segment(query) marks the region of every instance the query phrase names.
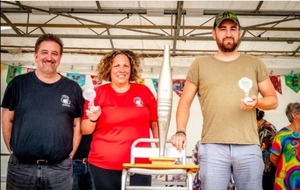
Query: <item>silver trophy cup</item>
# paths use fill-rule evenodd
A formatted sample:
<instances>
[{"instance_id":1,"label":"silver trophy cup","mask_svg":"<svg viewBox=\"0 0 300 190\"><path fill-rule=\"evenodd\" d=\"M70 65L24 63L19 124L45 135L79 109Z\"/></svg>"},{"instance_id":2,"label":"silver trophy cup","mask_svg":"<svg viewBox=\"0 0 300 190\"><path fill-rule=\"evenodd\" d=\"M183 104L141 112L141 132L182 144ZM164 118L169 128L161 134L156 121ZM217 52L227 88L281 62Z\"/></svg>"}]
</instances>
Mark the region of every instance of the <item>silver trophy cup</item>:
<instances>
[{"instance_id":1,"label":"silver trophy cup","mask_svg":"<svg viewBox=\"0 0 300 190\"><path fill-rule=\"evenodd\" d=\"M94 102L95 96L96 98L96 93L94 89L86 89L83 91L83 95L84 99L89 101L90 103L91 108L90 111L97 111L98 109L99 108L95 107Z\"/></svg>"},{"instance_id":2,"label":"silver trophy cup","mask_svg":"<svg viewBox=\"0 0 300 190\"><path fill-rule=\"evenodd\" d=\"M249 96L250 89L251 89L253 84L251 79L247 78L248 77L244 77L240 79L238 85L239 83L239 87L244 91L244 100L248 102L250 102L254 100L250 97Z\"/></svg>"}]
</instances>

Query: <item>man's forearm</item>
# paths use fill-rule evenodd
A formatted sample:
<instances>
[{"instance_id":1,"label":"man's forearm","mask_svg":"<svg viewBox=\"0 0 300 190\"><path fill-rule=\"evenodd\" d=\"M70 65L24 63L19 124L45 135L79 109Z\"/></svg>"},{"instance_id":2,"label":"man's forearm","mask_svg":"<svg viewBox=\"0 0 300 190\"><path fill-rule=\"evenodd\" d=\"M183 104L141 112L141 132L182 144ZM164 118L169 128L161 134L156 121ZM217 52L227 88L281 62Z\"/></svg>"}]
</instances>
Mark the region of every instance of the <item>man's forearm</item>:
<instances>
[{"instance_id":1,"label":"man's forearm","mask_svg":"<svg viewBox=\"0 0 300 190\"><path fill-rule=\"evenodd\" d=\"M71 154L70 152L70 156L72 159L77 150L81 140L82 136L82 134L80 128L80 120L79 118L75 118L74 121L73 137L73 148Z\"/></svg>"},{"instance_id":2,"label":"man's forearm","mask_svg":"<svg viewBox=\"0 0 300 190\"><path fill-rule=\"evenodd\" d=\"M9 109L5 108L3 108L2 111L2 131L3 139L9 153L13 152L12 151L10 146L10 142L12 133L13 121L14 115L14 111L9 111Z\"/></svg>"}]
</instances>

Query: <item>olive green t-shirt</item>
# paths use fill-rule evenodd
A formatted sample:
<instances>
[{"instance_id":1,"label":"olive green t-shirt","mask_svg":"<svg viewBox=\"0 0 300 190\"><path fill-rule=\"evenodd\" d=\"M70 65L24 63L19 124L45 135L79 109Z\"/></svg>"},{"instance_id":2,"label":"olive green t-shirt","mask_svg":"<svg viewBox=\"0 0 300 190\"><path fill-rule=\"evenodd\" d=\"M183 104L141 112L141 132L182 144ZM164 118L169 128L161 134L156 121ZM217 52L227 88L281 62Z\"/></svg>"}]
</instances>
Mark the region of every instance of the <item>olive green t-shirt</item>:
<instances>
[{"instance_id":1,"label":"olive green t-shirt","mask_svg":"<svg viewBox=\"0 0 300 190\"><path fill-rule=\"evenodd\" d=\"M250 97L254 95L258 96L258 84L269 77L268 71L264 63L258 58L253 56L241 54L237 59L229 62L221 61L211 56L205 56L196 58L190 67L186 79L198 86L199 101L200 101L203 118L203 127L201 137L201 142L204 143L240 144L259 144L258 131L257 133L256 111L255 109L247 110L240 109L240 101L244 96L244 91L239 86L238 82L243 77L251 78L253 85L249 94Z\"/></svg>"}]
</instances>

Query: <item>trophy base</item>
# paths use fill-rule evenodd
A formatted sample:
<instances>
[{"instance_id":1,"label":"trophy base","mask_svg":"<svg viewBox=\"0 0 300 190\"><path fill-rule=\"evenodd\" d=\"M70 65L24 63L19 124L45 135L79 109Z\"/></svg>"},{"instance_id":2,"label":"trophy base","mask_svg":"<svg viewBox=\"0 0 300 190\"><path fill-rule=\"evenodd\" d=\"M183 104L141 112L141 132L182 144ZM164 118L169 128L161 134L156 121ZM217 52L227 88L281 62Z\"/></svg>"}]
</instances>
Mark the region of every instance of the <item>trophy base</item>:
<instances>
[{"instance_id":1,"label":"trophy base","mask_svg":"<svg viewBox=\"0 0 300 190\"><path fill-rule=\"evenodd\" d=\"M244 101L248 102L252 102L254 100L252 98L248 97L249 98L244 98Z\"/></svg>"},{"instance_id":2,"label":"trophy base","mask_svg":"<svg viewBox=\"0 0 300 190\"><path fill-rule=\"evenodd\" d=\"M175 158L149 158L152 163L152 164L159 165L157 164L168 165L174 165L176 160Z\"/></svg>"}]
</instances>

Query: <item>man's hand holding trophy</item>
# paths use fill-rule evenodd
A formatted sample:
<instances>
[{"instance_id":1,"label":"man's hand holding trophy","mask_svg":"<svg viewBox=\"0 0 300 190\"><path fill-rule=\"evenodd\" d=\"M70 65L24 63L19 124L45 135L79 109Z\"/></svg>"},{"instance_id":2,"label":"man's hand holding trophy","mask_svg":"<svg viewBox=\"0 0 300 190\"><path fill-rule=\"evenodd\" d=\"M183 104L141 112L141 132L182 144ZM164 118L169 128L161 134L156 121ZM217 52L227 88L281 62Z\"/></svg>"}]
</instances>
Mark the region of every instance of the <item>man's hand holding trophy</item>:
<instances>
[{"instance_id":1,"label":"man's hand holding trophy","mask_svg":"<svg viewBox=\"0 0 300 190\"><path fill-rule=\"evenodd\" d=\"M254 100L250 97L249 96L250 89L251 89L253 84L251 79L247 78L248 77L244 77L240 79L238 85L239 83L239 87L244 91L244 97L245 95L244 100L247 102L251 102Z\"/></svg>"},{"instance_id":2,"label":"man's hand holding trophy","mask_svg":"<svg viewBox=\"0 0 300 190\"><path fill-rule=\"evenodd\" d=\"M238 84L240 88L244 91L244 97L241 101L241 108L247 110L249 110L256 107L258 103L258 98L255 96L250 97L249 95L250 89L251 89L253 85L252 80L246 77L243 77L239 80Z\"/></svg>"}]
</instances>

